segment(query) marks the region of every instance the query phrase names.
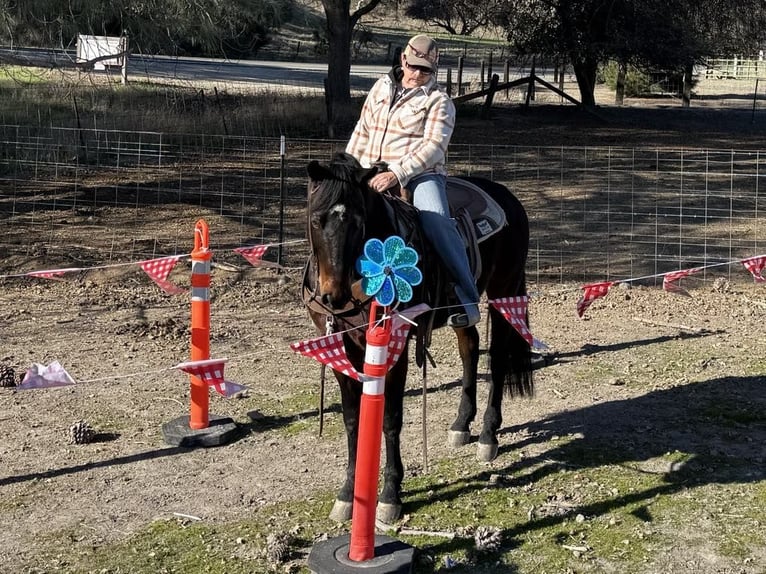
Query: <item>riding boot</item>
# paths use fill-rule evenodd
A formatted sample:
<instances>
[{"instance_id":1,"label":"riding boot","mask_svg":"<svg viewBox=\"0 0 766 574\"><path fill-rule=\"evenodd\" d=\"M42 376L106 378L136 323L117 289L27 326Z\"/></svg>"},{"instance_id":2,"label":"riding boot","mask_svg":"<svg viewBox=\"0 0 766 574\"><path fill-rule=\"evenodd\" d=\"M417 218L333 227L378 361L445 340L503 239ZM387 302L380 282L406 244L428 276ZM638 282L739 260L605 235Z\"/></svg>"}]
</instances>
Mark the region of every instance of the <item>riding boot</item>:
<instances>
[{"instance_id":1,"label":"riding boot","mask_svg":"<svg viewBox=\"0 0 766 574\"><path fill-rule=\"evenodd\" d=\"M425 236L437 252L451 276L456 283L455 294L464 311L450 315L447 322L448 326L464 328L472 326L479 322L481 316L479 308L480 297L470 266L463 241L459 234L454 220L433 212L421 211L420 216L421 223Z\"/></svg>"}]
</instances>

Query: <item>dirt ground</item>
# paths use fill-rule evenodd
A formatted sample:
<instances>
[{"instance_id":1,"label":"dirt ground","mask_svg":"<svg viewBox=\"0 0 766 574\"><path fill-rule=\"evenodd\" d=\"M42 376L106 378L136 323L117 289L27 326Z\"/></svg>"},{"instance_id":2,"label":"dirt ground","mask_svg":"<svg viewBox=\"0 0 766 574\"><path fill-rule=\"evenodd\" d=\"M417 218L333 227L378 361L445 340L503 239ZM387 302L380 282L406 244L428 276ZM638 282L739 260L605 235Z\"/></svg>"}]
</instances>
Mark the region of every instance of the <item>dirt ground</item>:
<instances>
[{"instance_id":1,"label":"dirt ground","mask_svg":"<svg viewBox=\"0 0 766 574\"><path fill-rule=\"evenodd\" d=\"M318 369L314 363L289 351L289 343L314 336L298 299L295 276L254 269L238 273L214 271L211 355L229 358L226 377L250 387L242 396L228 400L212 394L210 413L230 417L250 431L244 438L218 448L185 450L168 445L162 437L162 424L189 413L188 383L184 375L168 368L188 358L188 302L184 296L166 296L137 272L97 273L59 282L39 280L6 281L2 293L2 362L21 370L34 362L60 361L77 382L73 387L23 391L0 389L0 426L4 438L0 447L0 572L22 572L35 563L43 571L66 570L66 562L39 564L36 558L52 539L68 535L76 546L118 540L156 519L188 514L212 522L242 519L258 506L338 487L342 477L345 457L334 388L328 395L328 428L334 430L318 438L317 396ZM680 399L711 400L723 395L763 412L762 378L749 375L766 339L762 331L766 292L745 279L735 282L702 283L689 299L654 288L616 289L592 305L583 319L576 318L577 287L541 286L531 303L532 333L550 347L550 365L536 372L537 396L531 400L504 403L504 428L497 468L503 468L528 433L586 432L591 440L615 432L615 426L652 428L652 440L636 454L637 463L673 449L689 453L723 447L715 430L706 437L680 431L676 424ZM457 408L459 371L451 333L440 332L432 350L438 366L429 373L428 426L430 460L452 456L445 444L445 432ZM766 478L766 428L762 424L749 427L747 436L726 437L728 455L752 460L750 481ZM421 469L419 376L411 377L412 395L407 398L403 445L408 477ZM100 433L90 445L67 444L67 427L84 418ZM544 441L522 447L528 457L553 447ZM282 427L306 419L303 432L287 435ZM702 561L694 572L727 572Z\"/></svg>"},{"instance_id":2,"label":"dirt ground","mask_svg":"<svg viewBox=\"0 0 766 574\"><path fill-rule=\"evenodd\" d=\"M337 489L344 473L345 449L335 388L329 384L326 436L318 437L318 365L290 351L289 343L315 336L300 302L297 270L282 274L243 266L238 269L213 268L211 356L228 358L226 377L249 388L231 400L211 393L210 413L231 418L249 432L223 447L181 450L163 441L162 425L190 413L188 378L170 367L189 359L189 296L167 296L135 267L87 271L57 280L0 278L0 361L20 373L33 364L59 361L78 383L72 387L23 391L0 388L0 573L68 571L66 556L39 561L51 541L69 537L74 549L120 540L153 521L186 514L211 523L244 519L260 506ZM537 395L533 400L505 401L500 456L489 468L507 468L520 450L527 456L541 456L554 447L544 437L581 432L591 444L640 436L631 463L647 465L665 453L677 450L701 456L722 456L748 462L727 474L716 474L709 482L762 483L766 478L766 443L763 347L766 292L741 268L718 280L688 281L692 298L677 296L653 287L617 288L591 306L583 320L575 315L578 285L533 285L530 305L532 334L549 346L548 365L536 372ZM432 351L438 367L430 370L427 422L430 460L459 456L446 448L445 433L457 410L459 365L450 331L436 334ZM766 559L741 563L694 538L695 524L684 543L647 566L644 572L757 573ZM403 442L408 477L422 472L420 379L410 376ZM753 415L745 426L695 426L684 409L700 404L737 405ZM98 433L91 444L68 444L67 429L79 419L86 419ZM188 286L189 265L178 265L170 278ZM558 139L576 135L578 128L564 116ZM668 146L689 136L684 128L667 133ZM536 136L543 142L552 127ZM487 389L480 386L480 405Z\"/></svg>"}]
</instances>

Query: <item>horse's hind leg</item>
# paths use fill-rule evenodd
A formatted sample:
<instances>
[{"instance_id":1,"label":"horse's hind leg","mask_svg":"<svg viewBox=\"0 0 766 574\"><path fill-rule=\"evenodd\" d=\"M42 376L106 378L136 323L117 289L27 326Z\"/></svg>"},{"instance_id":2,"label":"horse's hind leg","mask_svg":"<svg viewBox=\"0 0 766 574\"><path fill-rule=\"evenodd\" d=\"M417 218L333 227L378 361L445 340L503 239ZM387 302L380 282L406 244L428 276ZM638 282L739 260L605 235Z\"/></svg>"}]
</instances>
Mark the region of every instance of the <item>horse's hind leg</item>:
<instances>
[{"instance_id":1,"label":"horse's hind leg","mask_svg":"<svg viewBox=\"0 0 766 574\"><path fill-rule=\"evenodd\" d=\"M491 378L487 406L483 418L483 424L481 433L479 437L477 456L479 460L486 462L494 460L498 452L497 432L502 422L502 401L505 381L509 368L510 357L509 353L513 327L494 308L490 308L489 317L491 324L491 341L489 350Z\"/></svg>"},{"instance_id":2,"label":"horse's hind leg","mask_svg":"<svg viewBox=\"0 0 766 574\"><path fill-rule=\"evenodd\" d=\"M350 520L352 515L358 431L361 395L362 388L360 383L344 375L337 374L340 387L344 424L346 431L348 455L346 474L346 478L338 494L330 515L331 519L340 522Z\"/></svg>"},{"instance_id":3,"label":"horse's hind leg","mask_svg":"<svg viewBox=\"0 0 766 574\"><path fill-rule=\"evenodd\" d=\"M386 460L383 475L383 486L378 501L376 516L378 520L386 524L391 524L397 521L401 516L402 506L400 495L404 472L401 456L401 433L403 422L403 400L408 366L406 348L401 358L388 374L386 382L383 427L383 434L385 442Z\"/></svg>"},{"instance_id":4,"label":"horse's hind leg","mask_svg":"<svg viewBox=\"0 0 766 574\"><path fill-rule=\"evenodd\" d=\"M477 374L479 354L479 335L476 327L471 327L467 329L456 329L459 352L463 366L461 398L459 404L457 417L448 431L448 445L454 447L459 447L469 443L470 437L470 425L477 413L476 397L477 389Z\"/></svg>"}]
</instances>

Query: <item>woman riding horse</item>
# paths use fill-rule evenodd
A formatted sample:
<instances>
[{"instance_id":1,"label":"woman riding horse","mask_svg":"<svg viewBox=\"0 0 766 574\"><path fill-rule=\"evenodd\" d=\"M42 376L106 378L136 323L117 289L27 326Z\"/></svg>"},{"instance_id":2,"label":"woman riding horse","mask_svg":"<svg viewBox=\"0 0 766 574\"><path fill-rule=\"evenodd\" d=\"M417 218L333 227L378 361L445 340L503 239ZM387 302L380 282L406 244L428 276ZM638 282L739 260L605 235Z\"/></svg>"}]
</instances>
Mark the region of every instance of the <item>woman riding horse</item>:
<instances>
[{"instance_id":1,"label":"woman riding horse","mask_svg":"<svg viewBox=\"0 0 766 574\"><path fill-rule=\"evenodd\" d=\"M363 368L366 328L369 319L370 301L363 294L354 266L369 238L385 239L400 232L396 224L396 205L402 201L370 189L369 183L379 172L379 168L363 168L353 156L339 152L327 166L313 160L308 166L309 183L308 236L312 252L306 267L304 291L311 318L321 333L331 330L342 333L347 356L359 373ZM463 178L482 188L505 212L507 225L480 244L481 270L477 285L490 299L526 295L525 269L529 239L528 220L523 206L503 185L479 178ZM494 459L498 451L497 432L502 421L501 404L504 389L512 395L532 394L532 381L529 344L496 309L490 308L491 331L489 348L491 377L488 401L478 442L478 457L485 462ZM379 496L378 518L388 524L401 516L401 485L404 473L400 450L400 436L403 420L403 399L408 366L406 345L398 361L391 366L386 379L383 430L386 454L382 490ZM480 336L475 325L455 328L463 368L461 397L457 417L450 429L450 443L455 447L470 441L470 425L477 413L476 396ZM348 450L346 477L330 517L340 521L349 520L352 511L360 404L362 387L359 382L339 372L333 372L339 382ZM445 326L450 312L444 306L433 311L433 327ZM419 303L433 278L424 273L424 285L417 288L410 305Z\"/></svg>"}]
</instances>

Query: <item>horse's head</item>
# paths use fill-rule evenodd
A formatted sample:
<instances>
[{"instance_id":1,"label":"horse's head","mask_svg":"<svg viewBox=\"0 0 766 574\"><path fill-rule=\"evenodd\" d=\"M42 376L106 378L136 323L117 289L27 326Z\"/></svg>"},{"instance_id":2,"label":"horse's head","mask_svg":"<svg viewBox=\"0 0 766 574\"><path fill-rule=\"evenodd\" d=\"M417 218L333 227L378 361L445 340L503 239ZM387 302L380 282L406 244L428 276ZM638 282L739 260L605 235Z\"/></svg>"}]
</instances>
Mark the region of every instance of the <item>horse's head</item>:
<instances>
[{"instance_id":1,"label":"horse's head","mask_svg":"<svg viewBox=\"0 0 766 574\"><path fill-rule=\"evenodd\" d=\"M322 303L333 309L342 309L350 300L356 258L363 252L369 193L368 180L378 172L377 168L363 168L356 159L346 153L337 153L329 164L324 165L312 160L307 167L309 179L308 222L307 234L316 263L318 275L317 293Z\"/></svg>"}]
</instances>

